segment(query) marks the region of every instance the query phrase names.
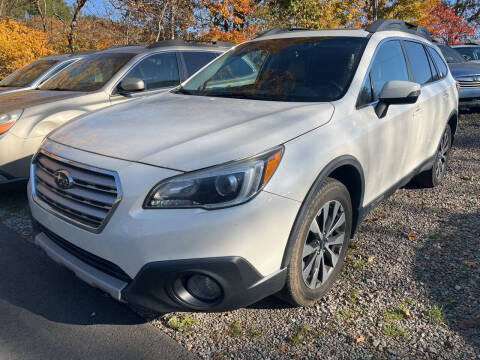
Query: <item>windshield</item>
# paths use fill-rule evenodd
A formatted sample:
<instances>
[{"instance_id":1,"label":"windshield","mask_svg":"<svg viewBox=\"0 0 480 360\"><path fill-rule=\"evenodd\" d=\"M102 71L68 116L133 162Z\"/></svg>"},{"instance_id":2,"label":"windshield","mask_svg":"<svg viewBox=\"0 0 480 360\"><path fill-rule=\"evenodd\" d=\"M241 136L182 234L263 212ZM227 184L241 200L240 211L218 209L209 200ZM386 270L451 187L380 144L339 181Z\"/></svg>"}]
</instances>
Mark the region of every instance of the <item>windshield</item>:
<instances>
[{"instance_id":1,"label":"windshield","mask_svg":"<svg viewBox=\"0 0 480 360\"><path fill-rule=\"evenodd\" d=\"M455 48L455 52L456 51L462 55L465 55L469 57L470 59L475 60L480 60L480 47L476 47L470 46L468 47L461 47Z\"/></svg>"},{"instance_id":2,"label":"windshield","mask_svg":"<svg viewBox=\"0 0 480 360\"><path fill-rule=\"evenodd\" d=\"M34 81L57 63L58 63L58 60L40 60L30 64L18 70L0 82L0 87L24 87L30 85Z\"/></svg>"},{"instance_id":3,"label":"windshield","mask_svg":"<svg viewBox=\"0 0 480 360\"><path fill-rule=\"evenodd\" d=\"M325 102L336 100L342 97L346 92L353 77L367 41L365 38L345 37L312 37L308 38L292 38L272 40L255 41L240 45L235 49L220 57L187 82L178 92L191 95L245 98L259 100Z\"/></svg>"},{"instance_id":4,"label":"windshield","mask_svg":"<svg viewBox=\"0 0 480 360\"><path fill-rule=\"evenodd\" d=\"M447 63L463 63L467 61L456 51L448 46L444 45L439 45L439 47L443 54Z\"/></svg>"},{"instance_id":5,"label":"windshield","mask_svg":"<svg viewBox=\"0 0 480 360\"><path fill-rule=\"evenodd\" d=\"M96 91L103 87L135 54L125 53L102 53L81 60L73 64L43 84L39 89L46 90L80 91L85 92Z\"/></svg>"}]
</instances>

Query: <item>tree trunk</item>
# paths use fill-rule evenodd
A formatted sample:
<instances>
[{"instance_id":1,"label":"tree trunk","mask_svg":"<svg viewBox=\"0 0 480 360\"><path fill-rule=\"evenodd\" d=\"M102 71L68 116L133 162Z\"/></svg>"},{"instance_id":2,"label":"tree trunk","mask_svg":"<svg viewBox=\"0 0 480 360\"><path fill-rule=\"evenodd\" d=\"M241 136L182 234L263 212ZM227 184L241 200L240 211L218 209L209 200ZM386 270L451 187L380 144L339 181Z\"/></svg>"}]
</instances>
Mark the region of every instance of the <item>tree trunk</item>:
<instances>
[{"instance_id":1,"label":"tree trunk","mask_svg":"<svg viewBox=\"0 0 480 360\"><path fill-rule=\"evenodd\" d=\"M176 6L176 0L172 0L171 3L170 19L171 33L171 38L172 40L175 39L175 24Z\"/></svg>"},{"instance_id":2,"label":"tree trunk","mask_svg":"<svg viewBox=\"0 0 480 360\"><path fill-rule=\"evenodd\" d=\"M76 6L74 6L74 10L72 18L70 24L68 28L67 36L68 44L69 48L72 53L74 52L74 43L73 38L75 29L77 25L78 17L87 0L76 0Z\"/></svg>"},{"instance_id":3,"label":"tree trunk","mask_svg":"<svg viewBox=\"0 0 480 360\"><path fill-rule=\"evenodd\" d=\"M47 33L46 6L46 0L42 0L44 1L44 10L42 11L40 4L40 0L33 0L33 1L40 16L42 20L43 30L46 34Z\"/></svg>"},{"instance_id":4,"label":"tree trunk","mask_svg":"<svg viewBox=\"0 0 480 360\"><path fill-rule=\"evenodd\" d=\"M159 14L158 26L158 30L156 38L156 42L158 42L159 41L162 29L162 23L164 23L164 19L165 13L169 3L169 1L165 1L164 5L162 9L161 14Z\"/></svg>"}]
</instances>

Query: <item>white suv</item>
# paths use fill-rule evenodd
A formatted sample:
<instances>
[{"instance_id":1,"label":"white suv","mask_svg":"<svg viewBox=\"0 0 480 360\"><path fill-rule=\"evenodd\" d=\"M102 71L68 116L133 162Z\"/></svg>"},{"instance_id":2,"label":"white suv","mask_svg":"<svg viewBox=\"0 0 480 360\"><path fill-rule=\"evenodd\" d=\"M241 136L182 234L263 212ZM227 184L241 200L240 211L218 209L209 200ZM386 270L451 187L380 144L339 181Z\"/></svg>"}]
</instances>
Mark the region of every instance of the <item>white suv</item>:
<instances>
[{"instance_id":1,"label":"white suv","mask_svg":"<svg viewBox=\"0 0 480 360\"><path fill-rule=\"evenodd\" d=\"M295 305L311 305L328 291L343 265L349 241L368 210L412 178L429 187L439 184L444 176L457 121L458 92L439 49L429 41L427 31L396 20L382 20L363 30L302 31L276 30L235 47L197 73L172 92L127 103L73 121L49 135L32 162L29 192L30 205L37 229L36 242L51 257L75 272L80 278L120 300L161 312L184 310L217 311L244 306L276 293Z\"/></svg>"}]
</instances>

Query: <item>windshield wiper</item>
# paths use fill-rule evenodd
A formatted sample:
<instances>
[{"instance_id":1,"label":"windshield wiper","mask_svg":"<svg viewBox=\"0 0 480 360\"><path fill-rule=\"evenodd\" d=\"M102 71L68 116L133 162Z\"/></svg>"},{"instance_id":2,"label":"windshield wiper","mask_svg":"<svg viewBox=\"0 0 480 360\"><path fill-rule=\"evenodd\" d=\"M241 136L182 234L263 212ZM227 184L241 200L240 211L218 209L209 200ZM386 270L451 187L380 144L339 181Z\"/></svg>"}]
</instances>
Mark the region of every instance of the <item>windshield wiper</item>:
<instances>
[{"instance_id":1,"label":"windshield wiper","mask_svg":"<svg viewBox=\"0 0 480 360\"><path fill-rule=\"evenodd\" d=\"M182 87L179 88L175 90L174 89L174 93L177 93L187 95L194 95L195 93L191 91L187 90Z\"/></svg>"},{"instance_id":2,"label":"windshield wiper","mask_svg":"<svg viewBox=\"0 0 480 360\"><path fill-rule=\"evenodd\" d=\"M57 87L55 88L47 88L45 89L41 88L37 88L40 90L58 91L71 91L73 90L62 88Z\"/></svg>"}]
</instances>

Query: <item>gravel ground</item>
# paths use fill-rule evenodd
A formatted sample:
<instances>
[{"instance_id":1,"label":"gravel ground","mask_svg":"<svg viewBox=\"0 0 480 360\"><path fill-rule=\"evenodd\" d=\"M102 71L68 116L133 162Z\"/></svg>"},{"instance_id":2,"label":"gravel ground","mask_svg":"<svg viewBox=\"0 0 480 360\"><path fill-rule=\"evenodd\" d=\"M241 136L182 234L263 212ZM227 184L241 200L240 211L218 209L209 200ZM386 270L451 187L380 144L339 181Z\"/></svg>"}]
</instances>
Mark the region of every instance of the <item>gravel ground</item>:
<instances>
[{"instance_id":1,"label":"gravel ground","mask_svg":"<svg viewBox=\"0 0 480 360\"><path fill-rule=\"evenodd\" d=\"M312 308L293 308L272 297L246 308L226 313L174 313L151 319L151 323L203 358L288 359L292 358L353 359L380 358L480 359L480 114L465 114L461 117L449 170L443 185L434 189L402 188L371 212L353 240L347 256L346 267L330 293ZM24 195L8 192L0 195L0 220L30 240L31 229Z\"/></svg>"}]
</instances>

